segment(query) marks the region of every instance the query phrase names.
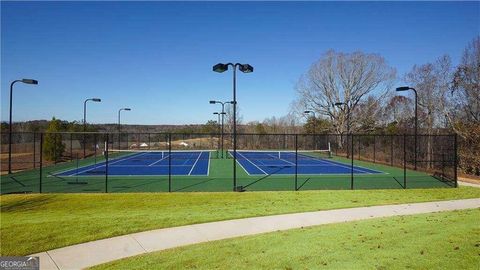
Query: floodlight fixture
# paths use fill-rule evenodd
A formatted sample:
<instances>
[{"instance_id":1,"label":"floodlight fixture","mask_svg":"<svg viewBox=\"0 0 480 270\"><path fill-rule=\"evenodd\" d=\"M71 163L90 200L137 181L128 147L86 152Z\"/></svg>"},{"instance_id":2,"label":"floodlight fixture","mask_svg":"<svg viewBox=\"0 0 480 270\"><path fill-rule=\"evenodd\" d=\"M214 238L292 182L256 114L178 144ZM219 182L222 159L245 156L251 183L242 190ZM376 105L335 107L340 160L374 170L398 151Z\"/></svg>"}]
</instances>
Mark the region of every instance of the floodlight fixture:
<instances>
[{"instance_id":1,"label":"floodlight fixture","mask_svg":"<svg viewBox=\"0 0 480 270\"><path fill-rule=\"evenodd\" d=\"M411 89L411 88L407 86L402 86L404 87L398 87L397 86L396 91L406 91Z\"/></svg>"}]
</instances>

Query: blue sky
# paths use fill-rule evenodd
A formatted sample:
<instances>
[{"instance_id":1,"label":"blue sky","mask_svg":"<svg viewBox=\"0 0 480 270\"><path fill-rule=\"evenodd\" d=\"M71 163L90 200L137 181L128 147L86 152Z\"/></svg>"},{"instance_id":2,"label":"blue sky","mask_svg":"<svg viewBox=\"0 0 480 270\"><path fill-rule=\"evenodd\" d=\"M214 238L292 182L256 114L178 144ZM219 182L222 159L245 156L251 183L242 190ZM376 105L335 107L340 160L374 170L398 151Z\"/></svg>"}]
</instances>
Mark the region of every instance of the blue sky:
<instances>
[{"instance_id":1,"label":"blue sky","mask_svg":"<svg viewBox=\"0 0 480 270\"><path fill-rule=\"evenodd\" d=\"M102 103L89 103L87 120L94 123L115 123L118 107L129 106L133 111L123 113L123 122L131 124L176 124L203 123L214 118L212 112L219 107L207 104L210 99L231 100L231 72L220 74L211 71L212 65L221 62L249 62L256 70L250 74L239 74L237 99L245 121L262 120L266 117L286 115L295 96L294 87L301 74L328 49L346 52L358 50L370 53L379 53L402 75L414 65L431 61L444 54L449 54L456 64L466 44L479 34L480 2L386 2L380 3L362 2L177 2L1 2L1 121L8 121L8 100L9 82L19 78L34 78L39 80L39 86L17 84L14 90L14 121L57 118L68 120L82 120L83 99L91 97L102 97Z\"/></svg>"}]
</instances>

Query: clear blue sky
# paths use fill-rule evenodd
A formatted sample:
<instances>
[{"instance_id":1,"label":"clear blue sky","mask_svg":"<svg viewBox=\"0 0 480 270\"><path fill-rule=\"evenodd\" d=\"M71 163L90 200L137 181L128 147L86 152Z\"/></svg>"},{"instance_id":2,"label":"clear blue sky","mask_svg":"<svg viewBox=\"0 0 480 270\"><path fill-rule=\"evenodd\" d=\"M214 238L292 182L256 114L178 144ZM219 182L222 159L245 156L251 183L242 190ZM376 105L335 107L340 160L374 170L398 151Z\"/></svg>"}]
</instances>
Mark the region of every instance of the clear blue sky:
<instances>
[{"instance_id":1,"label":"clear blue sky","mask_svg":"<svg viewBox=\"0 0 480 270\"><path fill-rule=\"evenodd\" d=\"M411 2L407 3L393 2L374 3L368 2L317 2L313 3L299 2L186 2L182 3L160 2L37 2L5 2L1 1L1 120L8 121L8 94L10 81L20 78L34 78L39 80L39 86L17 84L14 90L14 120L49 119L53 116L67 120L82 120L83 99L91 97L102 97L102 103L90 103L87 120L96 123L115 123L118 108L129 105L133 111L123 113L123 122L131 124L173 124L202 123L214 118L211 113L217 108L207 102L211 99L231 100L231 73L218 74L211 71L212 65L219 62L245 62L255 66L255 73L238 75L238 102L245 121L262 120L266 117L286 115L295 96L294 86L301 74L328 49L349 52L357 50L381 54L402 75L415 64L422 64L446 53L450 55L456 64L465 45L479 33L480 2Z\"/></svg>"}]
</instances>

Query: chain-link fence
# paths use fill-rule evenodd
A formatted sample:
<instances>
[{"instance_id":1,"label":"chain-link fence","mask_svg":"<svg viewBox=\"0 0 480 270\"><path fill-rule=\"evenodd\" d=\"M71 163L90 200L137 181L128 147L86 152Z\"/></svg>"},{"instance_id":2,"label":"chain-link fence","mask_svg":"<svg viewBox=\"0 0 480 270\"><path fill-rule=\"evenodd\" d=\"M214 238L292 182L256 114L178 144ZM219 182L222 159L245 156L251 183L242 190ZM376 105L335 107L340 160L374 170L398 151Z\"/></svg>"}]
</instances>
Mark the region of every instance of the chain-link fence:
<instances>
[{"instance_id":1,"label":"chain-link fence","mask_svg":"<svg viewBox=\"0 0 480 270\"><path fill-rule=\"evenodd\" d=\"M341 189L437 188L457 186L457 141L455 135L397 135L363 134L336 135L324 134L237 134L237 148L233 150L233 134L224 134L222 143L221 134L146 133L13 133L10 145L8 134L1 134L1 193L56 192L159 192L291 190Z\"/></svg>"}]
</instances>

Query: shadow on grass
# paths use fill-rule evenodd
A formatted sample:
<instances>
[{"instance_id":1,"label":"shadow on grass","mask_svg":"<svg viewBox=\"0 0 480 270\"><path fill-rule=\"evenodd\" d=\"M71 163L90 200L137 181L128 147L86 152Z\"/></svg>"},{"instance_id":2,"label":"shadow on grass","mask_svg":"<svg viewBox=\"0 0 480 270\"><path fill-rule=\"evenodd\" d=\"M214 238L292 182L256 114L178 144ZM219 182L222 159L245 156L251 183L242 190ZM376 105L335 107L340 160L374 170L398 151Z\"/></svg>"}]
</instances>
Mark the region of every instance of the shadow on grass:
<instances>
[{"instance_id":1,"label":"shadow on grass","mask_svg":"<svg viewBox=\"0 0 480 270\"><path fill-rule=\"evenodd\" d=\"M14 212L23 211L29 211L41 208L45 205L54 200L55 195L43 195L45 196L23 197L21 199L8 202L2 201L2 205L0 207L2 213Z\"/></svg>"}]
</instances>

